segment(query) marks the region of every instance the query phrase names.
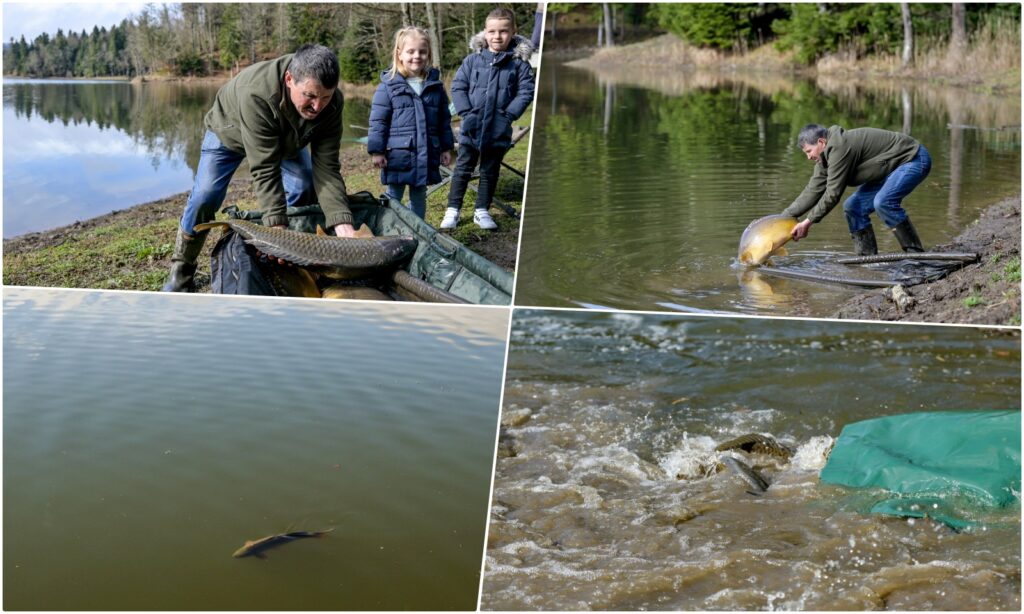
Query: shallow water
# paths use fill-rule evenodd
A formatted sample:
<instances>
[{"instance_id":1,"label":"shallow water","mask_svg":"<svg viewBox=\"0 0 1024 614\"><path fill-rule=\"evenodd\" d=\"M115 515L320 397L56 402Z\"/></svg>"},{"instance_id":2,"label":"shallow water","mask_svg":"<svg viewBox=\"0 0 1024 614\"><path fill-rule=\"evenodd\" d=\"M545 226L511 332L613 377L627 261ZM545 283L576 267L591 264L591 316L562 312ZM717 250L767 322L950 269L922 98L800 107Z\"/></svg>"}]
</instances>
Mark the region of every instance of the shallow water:
<instances>
[{"instance_id":1,"label":"shallow water","mask_svg":"<svg viewBox=\"0 0 1024 614\"><path fill-rule=\"evenodd\" d=\"M164 82L137 84L121 81L3 79L3 237L8 238L29 232L46 230L190 190L205 128L203 122L219 88L219 84ZM352 124L366 126L369 109L368 101L346 100L344 124L348 147L358 145L352 139L366 135L348 127ZM248 173L245 162L237 173Z\"/></svg>"},{"instance_id":2,"label":"shallow water","mask_svg":"<svg viewBox=\"0 0 1024 614\"><path fill-rule=\"evenodd\" d=\"M4 609L252 610L471 609L476 605L508 314L500 310L282 300L4 288ZM335 528L326 538L297 541L269 551L265 560L231 556L245 542L278 532ZM438 365L451 375L440 379Z\"/></svg>"},{"instance_id":3,"label":"shallow water","mask_svg":"<svg viewBox=\"0 0 1024 614\"><path fill-rule=\"evenodd\" d=\"M932 521L877 517L864 513L882 494L821 484L816 479L832 441L849 422L906 412L976 409L1019 409L1021 382L1020 332L943 327L871 326L826 322L527 311L516 312L513 327L489 534L482 602L484 609L616 609L861 609L1018 610L1020 606L1020 507L974 512L983 529L959 535ZM761 455L748 457L773 483L764 497L750 496L747 484L729 472L716 471L714 445L749 432L769 433L798 451L789 464Z\"/></svg>"},{"instance_id":4,"label":"shallow water","mask_svg":"<svg viewBox=\"0 0 1024 614\"><path fill-rule=\"evenodd\" d=\"M931 174L904 203L927 247L949 241L987 205L1020 191L1020 97L982 96L959 89L832 80L798 81L775 75L744 76L644 70L592 72L563 65L545 64L539 88L516 301L521 305L602 307L666 311L720 311L770 315L826 316L857 291L847 287L765 277L751 281L733 266L741 233L753 219L782 211L804 188L814 166L793 146L799 128L812 121L849 127L872 126L899 131L905 128L928 147L934 160ZM850 268L828 262L853 250L840 206L812 230L810 237L788 247L792 257L775 259L777 265L825 275L853 274ZM879 249L898 252L896 240L876 221Z\"/></svg>"}]
</instances>

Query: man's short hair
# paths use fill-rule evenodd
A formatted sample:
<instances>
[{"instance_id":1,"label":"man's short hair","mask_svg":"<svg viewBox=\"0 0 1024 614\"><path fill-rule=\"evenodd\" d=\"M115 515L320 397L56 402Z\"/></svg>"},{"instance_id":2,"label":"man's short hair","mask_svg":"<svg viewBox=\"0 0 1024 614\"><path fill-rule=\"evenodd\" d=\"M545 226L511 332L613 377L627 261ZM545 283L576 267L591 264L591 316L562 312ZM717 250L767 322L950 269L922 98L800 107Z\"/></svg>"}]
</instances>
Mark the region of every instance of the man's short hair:
<instances>
[{"instance_id":1,"label":"man's short hair","mask_svg":"<svg viewBox=\"0 0 1024 614\"><path fill-rule=\"evenodd\" d=\"M502 7L499 7L492 10L487 16L485 22L491 20L509 20L514 30L516 26L514 12L510 9Z\"/></svg>"},{"instance_id":2,"label":"man's short hair","mask_svg":"<svg viewBox=\"0 0 1024 614\"><path fill-rule=\"evenodd\" d=\"M287 69L296 83L300 83L309 78L316 80L323 87L327 89L334 89L338 86L340 72L338 59L333 51L321 45L313 44L303 44L295 53Z\"/></svg>"},{"instance_id":3,"label":"man's short hair","mask_svg":"<svg viewBox=\"0 0 1024 614\"><path fill-rule=\"evenodd\" d=\"M798 136L797 147L801 149L806 145L815 145L819 139L827 138L828 130L824 126L817 124L808 124L801 129Z\"/></svg>"}]
</instances>

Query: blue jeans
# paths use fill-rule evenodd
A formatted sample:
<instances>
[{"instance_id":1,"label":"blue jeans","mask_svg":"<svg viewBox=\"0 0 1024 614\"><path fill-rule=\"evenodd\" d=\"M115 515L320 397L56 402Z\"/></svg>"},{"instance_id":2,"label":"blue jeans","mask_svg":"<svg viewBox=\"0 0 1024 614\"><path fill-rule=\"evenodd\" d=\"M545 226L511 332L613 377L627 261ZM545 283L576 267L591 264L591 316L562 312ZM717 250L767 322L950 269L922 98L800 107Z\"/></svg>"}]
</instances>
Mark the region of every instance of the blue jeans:
<instances>
[{"instance_id":1,"label":"blue jeans","mask_svg":"<svg viewBox=\"0 0 1024 614\"><path fill-rule=\"evenodd\" d=\"M845 201L843 206L850 232L854 234L871 226L869 215L874 210L885 224L892 229L907 219L907 215L901 204L902 200L928 176L932 163L930 155L924 145L920 145L918 152L912 160L899 166L882 181L864 184L849 198Z\"/></svg>"},{"instance_id":2,"label":"blue jeans","mask_svg":"<svg viewBox=\"0 0 1024 614\"><path fill-rule=\"evenodd\" d=\"M403 184L395 184L387 186L386 194L391 197L401 202L406 188L409 187L409 206L414 213L421 219L425 219L426 210L427 186L407 186Z\"/></svg>"},{"instance_id":3,"label":"blue jeans","mask_svg":"<svg viewBox=\"0 0 1024 614\"><path fill-rule=\"evenodd\" d=\"M224 146L214 132L207 130L201 148L201 153L195 176L193 188L180 221L180 227L188 235L194 234L193 229L195 225L213 220L224 201L230 180L245 156ZM313 202L314 192L311 157L308 149L304 149L294 158L281 161L281 174L288 207L299 206Z\"/></svg>"}]
</instances>

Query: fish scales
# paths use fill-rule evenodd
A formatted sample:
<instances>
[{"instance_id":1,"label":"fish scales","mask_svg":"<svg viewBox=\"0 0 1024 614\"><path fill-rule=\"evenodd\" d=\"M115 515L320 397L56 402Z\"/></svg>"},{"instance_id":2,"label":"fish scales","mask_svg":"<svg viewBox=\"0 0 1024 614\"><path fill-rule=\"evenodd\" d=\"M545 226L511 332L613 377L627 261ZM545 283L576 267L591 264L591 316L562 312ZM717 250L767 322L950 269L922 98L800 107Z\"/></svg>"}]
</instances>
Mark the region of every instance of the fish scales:
<instances>
[{"instance_id":1,"label":"fish scales","mask_svg":"<svg viewBox=\"0 0 1024 614\"><path fill-rule=\"evenodd\" d=\"M232 219L201 224L195 227L196 232L215 227L227 227L238 233L249 244L264 254L306 267L333 279L356 279L368 277L385 270L396 268L404 260L412 255L418 243L414 236L391 236L367 238L348 238L316 235L279 228L267 227L242 220Z\"/></svg>"},{"instance_id":2,"label":"fish scales","mask_svg":"<svg viewBox=\"0 0 1024 614\"><path fill-rule=\"evenodd\" d=\"M739 449L749 452L765 454L785 459L790 459L793 455L793 450L770 437L759 434L754 433L747 434L725 442L716 447L716 451L726 451L735 449Z\"/></svg>"},{"instance_id":3,"label":"fish scales","mask_svg":"<svg viewBox=\"0 0 1024 614\"><path fill-rule=\"evenodd\" d=\"M785 251L783 246L790 240L792 230L797 224L796 218L784 215L770 215L757 219L750 223L741 236L738 257L739 262L748 265L760 265L764 263L774 254L784 255Z\"/></svg>"}]
</instances>

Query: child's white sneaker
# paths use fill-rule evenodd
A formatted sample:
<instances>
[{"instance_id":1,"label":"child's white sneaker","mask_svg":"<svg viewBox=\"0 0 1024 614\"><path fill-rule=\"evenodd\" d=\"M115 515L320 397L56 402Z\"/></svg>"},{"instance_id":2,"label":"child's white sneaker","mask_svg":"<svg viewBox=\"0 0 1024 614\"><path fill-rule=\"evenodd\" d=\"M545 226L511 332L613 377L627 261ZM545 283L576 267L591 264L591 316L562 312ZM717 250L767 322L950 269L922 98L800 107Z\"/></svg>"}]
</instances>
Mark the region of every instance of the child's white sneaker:
<instances>
[{"instance_id":1,"label":"child's white sneaker","mask_svg":"<svg viewBox=\"0 0 1024 614\"><path fill-rule=\"evenodd\" d=\"M474 221L481 229L488 230L492 230L497 229L497 225L492 218L487 210L478 210L480 209L474 211Z\"/></svg>"},{"instance_id":2,"label":"child's white sneaker","mask_svg":"<svg viewBox=\"0 0 1024 614\"><path fill-rule=\"evenodd\" d=\"M440 225L440 229L454 229L457 225L459 217L459 210L455 208L449 207L446 211L442 221Z\"/></svg>"}]
</instances>

